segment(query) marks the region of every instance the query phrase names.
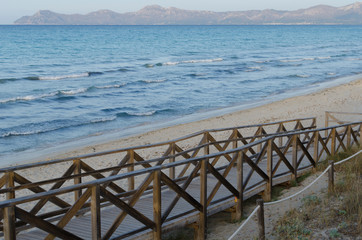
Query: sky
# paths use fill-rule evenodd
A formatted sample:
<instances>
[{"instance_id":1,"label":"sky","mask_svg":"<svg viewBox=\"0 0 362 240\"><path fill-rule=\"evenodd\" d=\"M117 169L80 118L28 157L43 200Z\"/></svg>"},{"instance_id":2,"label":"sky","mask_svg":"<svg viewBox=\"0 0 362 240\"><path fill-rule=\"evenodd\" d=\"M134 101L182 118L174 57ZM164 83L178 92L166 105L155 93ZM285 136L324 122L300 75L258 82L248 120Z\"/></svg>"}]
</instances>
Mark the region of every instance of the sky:
<instances>
[{"instance_id":1,"label":"sky","mask_svg":"<svg viewBox=\"0 0 362 240\"><path fill-rule=\"evenodd\" d=\"M102 9L108 9L120 13L137 11L145 6L156 4L165 7L175 7L183 9L194 10L225 11L263 10L264 9L289 10L295 10L303 8L307 8L315 5L324 4L338 7L348 5L357 1L353 0L272 0L211 0L125 0L42 0L0 0L0 24L12 24L14 21L23 16L30 16L40 10L50 10L55 12L67 14L76 13L84 14Z\"/></svg>"}]
</instances>

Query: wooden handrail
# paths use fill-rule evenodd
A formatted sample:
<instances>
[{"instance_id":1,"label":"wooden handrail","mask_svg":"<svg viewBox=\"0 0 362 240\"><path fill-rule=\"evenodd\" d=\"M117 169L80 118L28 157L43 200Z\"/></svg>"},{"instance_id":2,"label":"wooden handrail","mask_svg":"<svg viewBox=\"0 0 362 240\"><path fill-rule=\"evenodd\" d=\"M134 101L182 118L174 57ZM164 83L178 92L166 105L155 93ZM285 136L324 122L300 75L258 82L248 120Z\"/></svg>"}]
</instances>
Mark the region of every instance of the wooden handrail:
<instances>
[{"instance_id":1,"label":"wooden handrail","mask_svg":"<svg viewBox=\"0 0 362 240\"><path fill-rule=\"evenodd\" d=\"M88 188L94 185L98 185L123 179L130 177L167 169L173 167L184 165L188 163L198 162L199 161L208 158L213 158L224 155L227 155L239 152L257 145L268 141L275 138L276 136L270 136L254 142L235 149L228 150L221 152L217 153L213 153L206 155L190 159L186 159L178 161L173 163L169 163L144 169L137 170L108 177L101 179L91 181L84 183L77 184L72 186L65 187L61 189L52 190L42 193L32 194L31 196L16 198L0 202L0 208L8 207L27 202L32 201L36 199L45 197L50 196L56 193L61 194L81 189ZM361 122L354 122L354 123L318 129L302 131L303 132L280 134L276 137L281 137L293 136L307 133L311 133L340 128L352 125L357 125L362 124L362 120ZM161 158L152 159L149 161L159 161L167 158L165 157ZM11 190L13 188L8 188Z\"/></svg>"}]
</instances>

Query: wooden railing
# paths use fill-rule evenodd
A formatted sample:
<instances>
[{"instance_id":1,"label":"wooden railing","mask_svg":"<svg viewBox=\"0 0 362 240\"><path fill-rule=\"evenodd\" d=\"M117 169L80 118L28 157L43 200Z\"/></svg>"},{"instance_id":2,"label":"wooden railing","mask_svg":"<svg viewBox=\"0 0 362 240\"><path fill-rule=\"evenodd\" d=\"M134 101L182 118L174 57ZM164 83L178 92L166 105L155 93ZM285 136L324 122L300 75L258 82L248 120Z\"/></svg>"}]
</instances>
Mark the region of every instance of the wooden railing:
<instances>
[{"instance_id":1,"label":"wooden railing","mask_svg":"<svg viewBox=\"0 0 362 240\"><path fill-rule=\"evenodd\" d=\"M340 112L330 111L326 111L325 114L325 127L327 127L331 125L339 124L343 124L353 122L360 121L362 118L362 113L352 112ZM351 122L351 118L355 118L352 120Z\"/></svg>"},{"instance_id":2,"label":"wooden railing","mask_svg":"<svg viewBox=\"0 0 362 240\"><path fill-rule=\"evenodd\" d=\"M173 156L166 156L161 158L139 162L147 168L61 188L44 191L31 195L7 200L0 203L0 207L4 214L4 235L6 239L15 239L17 228L28 225L32 225L46 232L46 239L57 237L68 239L79 239L78 235L64 229L72 218L89 210L90 218L89 232L96 239L110 239L128 214L143 224L143 227L117 237L124 237L144 231L151 230L155 239L161 239L161 227L177 219L184 218L193 213L198 218L199 228L199 238L204 239L207 215L213 213L220 203L236 205L236 215L241 217L243 200L263 190L266 200L270 199L272 186L287 180L291 177L296 178L302 171L315 167L323 154L332 154L341 149L346 149L358 142L361 132L361 122L322 129L306 131L270 136L239 147L210 154L211 148L218 148L229 142L239 142L240 140L231 140L215 142L211 144L206 144L209 133L204 134L204 144L188 151L193 152L202 149L204 155L165 164L166 160ZM26 203L38 203L50 200L56 202L60 201L62 195L69 193L78 195L77 201L73 203L54 211L38 214L20 207ZM101 232L101 219L103 211L99 208L111 205L121 210L115 220L105 232ZM117 193L112 185L123 179L128 179L135 177L143 177L143 181L136 190L127 192ZM134 206L147 195L151 195L153 207L151 217L146 216ZM171 168L177 168L186 166L192 166L192 171L179 178L171 179L167 174ZM176 215L170 216L180 198L189 205L189 210ZM162 192L175 192L174 197L168 207L162 209L161 204L164 200ZM197 195L188 193L188 187L196 181L199 189ZM215 197L222 186L229 193L220 197ZM211 189L207 182L210 176L218 181ZM7 194L12 194L18 188L7 185ZM237 172L236 179L228 180L229 175L233 169ZM327 138L322 138L320 132L327 130L329 133ZM251 168L248 174L243 177L245 167ZM277 146L284 137L287 141L281 146ZM233 197L238 198L235 204ZM250 180L254 174L254 181ZM57 224L51 224L54 220Z\"/></svg>"},{"instance_id":3,"label":"wooden railing","mask_svg":"<svg viewBox=\"0 0 362 240\"><path fill-rule=\"evenodd\" d=\"M261 191L266 200L270 199L272 186L295 178L303 172L315 167L323 155L331 155L340 150L345 150L355 144L360 144L361 122L347 124L315 130L294 131L298 129L305 129L302 123L305 119L261 125L253 125L248 127L257 129L252 137L244 137L240 131L246 127L221 129L205 131L172 141L152 145L156 149L161 146L166 147L162 157L146 160L141 155L140 151L149 148L151 145L117 150L104 153L93 154L75 158L57 160L2 169L4 174L0 180L1 192L8 199L0 203L1 215L3 224L2 228L5 239L15 239L17 232L23 231L16 237L22 238L32 234L47 239L58 237L68 239L90 238L99 239L121 238L149 232L157 239L161 239L161 229L170 229L178 222L198 222L198 238L203 239L205 235L207 216L223 209L235 206L235 216L241 218L243 201ZM46 169L57 164L66 165L66 171L59 177L38 181L31 181L18 173L28 171L42 167ZM121 155L122 152L126 156L118 156L119 164L95 170L89 163L102 157ZM199 136L197 147L180 148L180 142ZM134 225L128 230L122 227L130 216L141 226ZM268 134L264 128L274 126L278 135ZM111 222L105 214L108 209L115 214ZM78 227L81 221L88 223L86 232ZM294 125L291 132L287 132L286 123ZM306 129L315 127L315 119L307 119L313 123ZM42 230L28 232L24 231L31 227ZM328 131L326 137L322 137L321 131ZM223 133L218 136L222 140L216 140L215 133ZM182 202L182 209L177 205Z\"/></svg>"},{"instance_id":4,"label":"wooden railing","mask_svg":"<svg viewBox=\"0 0 362 240\"><path fill-rule=\"evenodd\" d=\"M152 158L172 156L167 159L167 162L173 162L178 160L191 158L201 154L200 151L202 145L215 143L216 151L222 151L232 147L235 148L238 142L239 146L250 143L273 134L292 131L312 129L316 127L316 118L305 118L278 122L218 129L206 130L173 140L159 143L133 147L123 148L110 151L97 153L74 157L21 165L10 167L0 169L0 193L2 198L7 192L3 188L7 185L12 185L16 186L14 195L19 196L41 192L61 187L71 180L74 182L67 184L76 184L94 179L98 179L106 177L104 174L108 172L109 176L116 175L120 173L129 172L146 167L144 164L136 164ZM119 193L134 190L136 185L134 177L127 180L126 188L117 187L113 183L109 186ZM52 199L52 202L59 206L65 206L68 204ZM169 175L171 179L175 178L175 169L171 167ZM38 188L42 185L48 185L52 183L58 183L47 189ZM28 175L33 175L34 171L38 173L35 179L28 179ZM187 166L177 177L182 177L188 169ZM222 147L217 141L226 141ZM39 205L34 211L39 211L42 207ZM75 199L79 198L78 197L79 194L75 194ZM24 189L30 190L27 193ZM48 172L53 169L52 173Z\"/></svg>"}]
</instances>

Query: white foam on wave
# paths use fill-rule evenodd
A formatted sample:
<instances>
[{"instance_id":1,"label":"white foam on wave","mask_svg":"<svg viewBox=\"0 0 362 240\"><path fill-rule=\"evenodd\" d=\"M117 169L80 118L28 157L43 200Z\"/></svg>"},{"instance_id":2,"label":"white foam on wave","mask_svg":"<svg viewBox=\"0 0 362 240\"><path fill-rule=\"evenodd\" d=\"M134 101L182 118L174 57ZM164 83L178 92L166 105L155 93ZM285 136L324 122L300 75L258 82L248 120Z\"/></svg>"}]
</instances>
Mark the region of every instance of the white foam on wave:
<instances>
[{"instance_id":1,"label":"white foam on wave","mask_svg":"<svg viewBox=\"0 0 362 240\"><path fill-rule=\"evenodd\" d=\"M12 98L1 100L0 99L0 104L4 104L12 102L23 101L31 101L44 98L51 97L57 95L57 92L52 93L39 95L30 95L18 97Z\"/></svg>"},{"instance_id":2,"label":"white foam on wave","mask_svg":"<svg viewBox=\"0 0 362 240\"><path fill-rule=\"evenodd\" d=\"M167 66L167 65L169 66L181 64L196 63L207 63L218 62L223 61L223 58L215 58L213 59L203 59L193 60L189 60L173 62L166 62L161 65L163 65Z\"/></svg>"},{"instance_id":3,"label":"white foam on wave","mask_svg":"<svg viewBox=\"0 0 362 240\"><path fill-rule=\"evenodd\" d=\"M108 85L104 86L97 86L94 88L101 89L105 89L116 88L120 88L127 85L127 83L125 83L123 84Z\"/></svg>"},{"instance_id":4,"label":"white foam on wave","mask_svg":"<svg viewBox=\"0 0 362 240\"><path fill-rule=\"evenodd\" d=\"M1 100L0 99L0 104L4 104L13 102L24 101L32 101L45 98L53 97L60 94L65 95L74 95L88 91L88 88L80 88L82 89L70 90L61 90L54 92L45 94L37 95L33 95L21 96L7 99Z\"/></svg>"},{"instance_id":5,"label":"white foam on wave","mask_svg":"<svg viewBox=\"0 0 362 240\"><path fill-rule=\"evenodd\" d=\"M163 63L163 65L168 66L177 65L181 63L182 62L165 62L167 63Z\"/></svg>"},{"instance_id":6,"label":"white foam on wave","mask_svg":"<svg viewBox=\"0 0 362 240\"><path fill-rule=\"evenodd\" d=\"M67 75L53 76L41 76L37 78L40 80L59 80L71 78L75 78L88 77L91 75L87 72L88 73L76 74Z\"/></svg>"},{"instance_id":7,"label":"white foam on wave","mask_svg":"<svg viewBox=\"0 0 362 240\"><path fill-rule=\"evenodd\" d=\"M136 113L138 112L132 112L134 113L127 112L128 115L135 116L150 116L155 114L157 112L155 111L150 111L148 112L142 112Z\"/></svg>"},{"instance_id":8,"label":"white foam on wave","mask_svg":"<svg viewBox=\"0 0 362 240\"><path fill-rule=\"evenodd\" d=\"M82 89L70 90L64 90L58 91L62 94L67 95L75 95L77 94L86 92L88 89L89 88L80 88Z\"/></svg>"},{"instance_id":9,"label":"white foam on wave","mask_svg":"<svg viewBox=\"0 0 362 240\"><path fill-rule=\"evenodd\" d=\"M328 56L324 57L318 57L316 58L321 60L324 59L331 59L331 56Z\"/></svg>"},{"instance_id":10,"label":"white foam on wave","mask_svg":"<svg viewBox=\"0 0 362 240\"><path fill-rule=\"evenodd\" d=\"M113 117L100 118L92 120L91 123L98 123L112 121L116 120L117 117L115 116L111 116Z\"/></svg>"},{"instance_id":11,"label":"white foam on wave","mask_svg":"<svg viewBox=\"0 0 362 240\"><path fill-rule=\"evenodd\" d=\"M8 132L0 136L4 138L6 137L17 136L26 136L31 135L38 134L46 132L47 131L41 130L37 130L35 131L30 131L20 132L14 131Z\"/></svg>"},{"instance_id":12,"label":"white foam on wave","mask_svg":"<svg viewBox=\"0 0 362 240\"><path fill-rule=\"evenodd\" d=\"M306 74L305 75L301 74L300 74L295 75L300 78L308 78L311 76Z\"/></svg>"},{"instance_id":13,"label":"white foam on wave","mask_svg":"<svg viewBox=\"0 0 362 240\"><path fill-rule=\"evenodd\" d=\"M167 81L167 79L156 79L154 80L141 80L142 82L149 83L161 83Z\"/></svg>"},{"instance_id":14,"label":"white foam on wave","mask_svg":"<svg viewBox=\"0 0 362 240\"><path fill-rule=\"evenodd\" d=\"M307 58L291 59L282 59L278 61L286 63L290 62L294 62L309 61L322 60L326 59L330 59L332 57L330 56L323 56L319 57L311 57Z\"/></svg>"}]
</instances>

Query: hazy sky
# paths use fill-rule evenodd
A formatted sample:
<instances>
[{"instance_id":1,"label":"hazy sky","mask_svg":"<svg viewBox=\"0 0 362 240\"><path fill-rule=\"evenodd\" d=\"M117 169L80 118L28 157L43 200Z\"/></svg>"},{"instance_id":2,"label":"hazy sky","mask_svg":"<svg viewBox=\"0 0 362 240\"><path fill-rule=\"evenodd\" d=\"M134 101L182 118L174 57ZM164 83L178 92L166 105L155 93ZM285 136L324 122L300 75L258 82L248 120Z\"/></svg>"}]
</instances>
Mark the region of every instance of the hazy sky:
<instances>
[{"instance_id":1,"label":"hazy sky","mask_svg":"<svg viewBox=\"0 0 362 240\"><path fill-rule=\"evenodd\" d=\"M50 10L61 13L87 13L101 9L109 9L121 13L125 12L136 11L147 5L157 4L166 7L175 7L184 9L197 10L226 11L249 10L259 10L271 8L278 10L294 10L308 7L320 4L325 4L333 6L342 6L357 2L353 0L266 0L208 0L125 0L42 0L0 0L0 24L10 24L22 16L28 15L32 15L39 10Z\"/></svg>"}]
</instances>

